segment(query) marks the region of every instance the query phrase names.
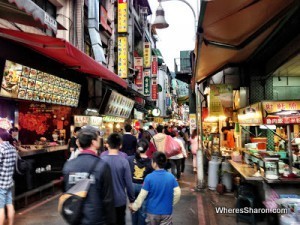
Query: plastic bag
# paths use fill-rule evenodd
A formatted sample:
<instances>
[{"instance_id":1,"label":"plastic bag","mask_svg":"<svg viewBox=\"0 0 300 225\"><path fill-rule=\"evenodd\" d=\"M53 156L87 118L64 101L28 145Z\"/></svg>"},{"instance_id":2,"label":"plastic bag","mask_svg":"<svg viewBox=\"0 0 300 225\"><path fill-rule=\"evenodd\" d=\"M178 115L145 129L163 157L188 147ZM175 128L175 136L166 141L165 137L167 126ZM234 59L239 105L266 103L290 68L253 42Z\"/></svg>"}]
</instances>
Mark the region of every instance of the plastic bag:
<instances>
[{"instance_id":1,"label":"plastic bag","mask_svg":"<svg viewBox=\"0 0 300 225\"><path fill-rule=\"evenodd\" d=\"M177 155L183 152L182 151L180 144L170 136L168 135L166 136L165 145L165 151L164 153L166 154L167 158Z\"/></svg>"}]
</instances>

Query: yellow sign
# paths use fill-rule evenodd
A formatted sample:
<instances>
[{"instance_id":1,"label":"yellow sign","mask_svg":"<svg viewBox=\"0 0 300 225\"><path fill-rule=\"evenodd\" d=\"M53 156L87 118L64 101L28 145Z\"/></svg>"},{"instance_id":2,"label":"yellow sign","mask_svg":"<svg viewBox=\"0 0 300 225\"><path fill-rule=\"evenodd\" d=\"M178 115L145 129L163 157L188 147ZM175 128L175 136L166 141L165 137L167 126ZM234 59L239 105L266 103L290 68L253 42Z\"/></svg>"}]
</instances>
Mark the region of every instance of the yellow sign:
<instances>
[{"instance_id":1,"label":"yellow sign","mask_svg":"<svg viewBox=\"0 0 300 225\"><path fill-rule=\"evenodd\" d=\"M239 109L238 112L238 122L243 125L258 125L263 123L261 107L261 103L256 103L247 107Z\"/></svg>"},{"instance_id":2,"label":"yellow sign","mask_svg":"<svg viewBox=\"0 0 300 225\"><path fill-rule=\"evenodd\" d=\"M263 101L262 104L264 111L268 113L280 112L285 111L289 111L300 110L300 101Z\"/></svg>"},{"instance_id":3,"label":"yellow sign","mask_svg":"<svg viewBox=\"0 0 300 225\"><path fill-rule=\"evenodd\" d=\"M155 123L162 124L163 122L163 118L159 117L155 117L154 120Z\"/></svg>"},{"instance_id":4,"label":"yellow sign","mask_svg":"<svg viewBox=\"0 0 300 225\"><path fill-rule=\"evenodd\" d=\"M217 116L223 115L227 117L232 117L233 107L233 94L232 87L231 85L223 84L219 84L215 85L210 85L210 97L209 112L209 116Z\"/></svg>"},{"instance_id":5,"label":"yellow sign","mask_svg":"<svg viewBox=\"0 0 300 225\"><path fill-rule=\"evenodd\" d=\"M127 32L128 30L128 7L127 0L118 0L118 32L120 33Z\"/></svg>"},{"instance_id":6,"label":"yellow sign","mask_svg":"<svg viewBox=\"0 0 300 225\"><path fill-rule=\"evenodd\" d=\"M118 38L118 75L122 78L127 78L128 74L128 64L127 66L128 60L128 45L127 36L121 36L119 37Z\"/></svg>"},{"instance_id":7,"label":"yellow sign","mask_svg":"<svg viewBox=\"0 0 300 225\"><path fill-rule=\"evenodd\" d=\"M151 46L149 42L144 42L144 57L143 55L144 59L144 68L151 68Z\"/></svg>"},{"instance_id":8,"label":"yellow sign","mask_svg":"<svg viewBox=\"0 0 300 225\"><path fill-rule=\"evenodd\" d=\"M196 128L197 130L196 115L196 114L189 114L189 120L190 126L190 130L191 134Z\"/></svg>"}]
</instances>

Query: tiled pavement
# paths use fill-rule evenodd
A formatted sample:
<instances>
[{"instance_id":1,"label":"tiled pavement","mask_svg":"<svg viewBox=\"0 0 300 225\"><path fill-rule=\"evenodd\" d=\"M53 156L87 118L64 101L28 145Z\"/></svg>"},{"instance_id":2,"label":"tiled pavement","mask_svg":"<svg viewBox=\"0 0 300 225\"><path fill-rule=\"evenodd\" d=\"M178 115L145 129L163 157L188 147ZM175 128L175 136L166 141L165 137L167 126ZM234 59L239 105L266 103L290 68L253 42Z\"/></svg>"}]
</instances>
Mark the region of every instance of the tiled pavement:
<instances>
[{"instance_id":1,"label":"tiled pavement","mask_svg":"<svg viewBox=\"0 0 300 225\"><path fill-rule=\"evenodd\" d=\"M231 225L236 224L236 216L233 214L216 214L214 207L218 206L235 207L235 199L233 193L231 193L220 195L214 191L206 189L200 192L195 192L194 189L196 176L192 173L191 159L187 160L186 170L179 182L182 190L182 195L178 204L174 207L173 220L174 224L183 225ZM62 225L66 224L57 211L58 198L60 193L58 193L48 196L43 200L17 211L15 219L15 225ZM130 212L127 210L126 221L127 225L131 224ZM256 225L262 225L267 224L266 222L261 222ZM239 224L243 225L248 223L239 222Z\"/></svg>"}]
</instances>

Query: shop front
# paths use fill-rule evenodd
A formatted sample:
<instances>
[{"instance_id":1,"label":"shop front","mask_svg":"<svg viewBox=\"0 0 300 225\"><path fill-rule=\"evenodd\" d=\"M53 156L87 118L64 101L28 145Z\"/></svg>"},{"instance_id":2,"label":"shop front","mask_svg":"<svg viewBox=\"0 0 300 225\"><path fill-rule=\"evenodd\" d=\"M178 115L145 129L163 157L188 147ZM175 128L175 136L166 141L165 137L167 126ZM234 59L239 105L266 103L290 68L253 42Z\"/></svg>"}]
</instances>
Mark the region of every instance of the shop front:
<instances>
[{"instance_id":1,"label":"shop front","mask_svg":"<svg viewBox=\"0 0 300 225\"><path fill-rule=\"evenodd\" d=\"M99 109L99 112L103 119L104 138L107 138L111 133L116 132L123 133L124 129L125 122L130 123L130 118L132 110L134 106L134 102L133 100L122 95L117 92L117 91L109 89L106 89L102 102Z\"/></svg>"},{"instance_id":2,"label":"shop front","mask_svg":"<svg viewBox=\"0 0 300 225\"><path fill-rule=\"evenodd\" d=\"M242 157L233 157L230 162L240 176L242 180L255 185L261 198L266 208L275 207L282 207L283 205L277 203L280 201L285 201L285 196L297 196L300 194L299 189L300 185L299 154L299 143L298 139L299 134L300 114L300 101L264 101L252 104L238 110L238 121L241 127L240 132L241 140L239 151ZM274 198L269 198L272 191ZM294 202L291 198L289 201Z\"/></svg>"},{"instance_id":3,"label":"shop front","mask_svg":"<svg viewBox=\"0 0 300 225\"><path fill-rule=\"evenodd\" d=\"M17 199L27 193L32 193L55 180L60 180L63 165L68 157L68 148L67 143L71 135L71 122L74 115L82 115L84 110L88 108L91 99L96 99L88 90L88 82L98 80L102 78L111 81L112 85L116 85L127 88L126 82L69 43L63 40L47 36L9 30L0 28L0 79L1 83L0 98L0 117L5 118L14 126L19 127L19 139L22 149L20 156L30 163L30 168L26 176L15 176L15 194Z\"/></svg>"}]
</instances>

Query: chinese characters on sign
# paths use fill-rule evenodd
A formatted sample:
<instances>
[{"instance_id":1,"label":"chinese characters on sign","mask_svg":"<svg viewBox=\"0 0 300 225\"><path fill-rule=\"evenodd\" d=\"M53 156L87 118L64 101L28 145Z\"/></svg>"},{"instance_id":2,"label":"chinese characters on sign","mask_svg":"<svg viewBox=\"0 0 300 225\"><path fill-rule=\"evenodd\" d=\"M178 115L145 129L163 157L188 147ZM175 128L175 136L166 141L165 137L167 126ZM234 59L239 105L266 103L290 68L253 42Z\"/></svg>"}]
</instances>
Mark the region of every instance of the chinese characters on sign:
<instances>
[{"instance_id":1,"label":"chinese characters on sign","mask_svg":"<svg viewBox=\"0 0 300 225\"><path fill-rule=\"evenodd\" d=\"M150 68L151 66L151 50L150 43L148 42L144 42L144 68Z\"/></svg>"},{"instance_id":2,"label":"chinese characters on sign","mask_svg":"<svg viewBox=\"0 0 300 225\"><path fill-rule=\"evenodd\" d=\"M128 21L127 4L127 0L118 0L118 33L120 33L127 32L128 26Z\"/></svg>"},{"instance_id":3,"label":"chinese characters on sign","mask_svg":"<svg viewBox=\"0 0 300 225\"><path fill-rule=\"evenodd\" d=\"M137 77L135 79L135 83L138 88L141 89L143 85L143 58L141 57L134 57L134 69L137 69L138 71Z\"/></svg>"},{"instance_id":4,"label":"chinese characters on sign","mask_svg":"<svg viewBox=\"0 0 300 225\"><path fill-rule=\"evenodd\" d=\"M209 115L212 116L218 116L223 115L227 117L232 117L233 109L233 92L232 87L231 85L223 84L218 84L214 85L210 85L210 96Z\"/></svg>"},{"instance_id":5,"label":"chinese characters on sign","mask_svg":"<svg viewBox=\"0 0 300 225\"><path fill-rule=\"evenodd\" d=\"M92 116L86 116L78 115L74 115L74 125L78 127L81 127L87 125L95 126L99 127L102 126L102 117Z\"/></svg>"},{"instance_id":6,"label":"chinese characters on sign","mask_svg":"<svg viewBox=\"0 0 300 225\"><path fill-rule=\"evenodd\" d=\"M150 96L150 81L151 83L150 74L150 69L146 69L148 70L144 70L143 83L144 96Z\"/></svg>"},{"instance_id":7,"label":"chinese characters on sign","mask_svg":"<svg viewBox=\"0 0 300 225\"><path fill-rule=\"evenodd\" d=\"M128 55L127 36L121 36L119 37L118 38L118 75L122 78L127 78L128 72L127 64L128 60L127 61Z\"/></svg>"},{"instance_id":8,"label":"chinese characters on sign","mask_svg":"<svg viewBox=\"0 0 300 225\"><path fill-rule=\"evenodd\" d=\"M300 123L300 101L275 101L265 102L266 101L262 102L263 111L264 123L267 124L291 124Z\"/></svg>"},{"instance_id":9,"label":"chinese characters on sign","mask_svg":"<svg viewBox=\"0 0 300 225\"><path fill-rule=\"evenodd\" d=\"M158 60L157 56L152 56L152 60L151 67L152 78L153 78L157 77L158 73Z\"/></svg>"},{"instance_id":10,"label":"chinese characters on sign","mask_svg":"<svg viewBox=\"0 0 300 225\"><path fill-rule=\"evenodd\" d=\"M157 94L158 95L157 80L156 78L152 78L151 90L151 94L152 100L157 100L158 98Z\"/></svg>"}]
</instances>

